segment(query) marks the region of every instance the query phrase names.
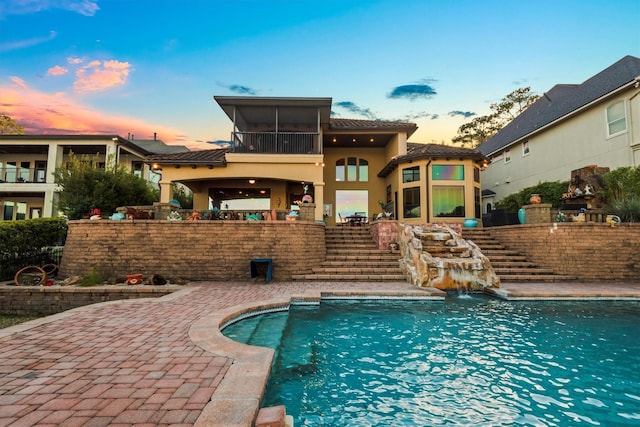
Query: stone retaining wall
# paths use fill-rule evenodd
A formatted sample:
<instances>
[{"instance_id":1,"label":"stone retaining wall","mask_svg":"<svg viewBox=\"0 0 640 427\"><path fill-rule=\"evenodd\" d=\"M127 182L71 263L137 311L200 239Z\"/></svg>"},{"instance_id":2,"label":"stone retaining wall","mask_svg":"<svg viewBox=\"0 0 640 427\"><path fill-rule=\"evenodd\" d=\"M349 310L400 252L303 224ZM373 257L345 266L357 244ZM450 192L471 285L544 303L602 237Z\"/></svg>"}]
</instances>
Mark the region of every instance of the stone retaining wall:
<instances>
[{"instance_id":1,"label":"stone retaining wall","mask_svg":"<svg viewBox=\"0 0 640 427\"><path fill-rule=\"evenodd\" d=\"M141 286L105 286L85 288L73 287L30 287L0 286L0 314L13 315L38 314L47 315L61 312L90 304L116 300L158 297L167 295L182 288L176 285L160 286Z\"/></svg>"},{"instance_id":2,"label":"stone retaining wall","mask_svg":"<svg viewBox=\"0 0 640 427\"><path fill-rule=\"evenodd\" d=\"M587 223L563 223L531 224L495 227L490 228L493 235L504 245L525 255L532 261L555 272L575 276L581 281L614 281L637 280L640 276L640 223L625 223L612 228L609 224L585 222Z\"/></svg>"},{"instance_id":3,"label":"stone retaining wall","mask_svg":"<svg viewBox=\"0 0 640 427\"><path fill-rule=\"evenodd\" d=\"M293 274L310 273L312 268L326 259L324 224L311 222L262 221L256 222L230 221L104 220L79 220L70 222L59 276L85 275L93 267L106 278L122 279L128 274L142 274L146 278L157 273L175 282L180 278L187 281L204 280L224 281L249 279L250 260L254 258L273 258L273 280L289 280Z\"/></svg>"}]
</instances>

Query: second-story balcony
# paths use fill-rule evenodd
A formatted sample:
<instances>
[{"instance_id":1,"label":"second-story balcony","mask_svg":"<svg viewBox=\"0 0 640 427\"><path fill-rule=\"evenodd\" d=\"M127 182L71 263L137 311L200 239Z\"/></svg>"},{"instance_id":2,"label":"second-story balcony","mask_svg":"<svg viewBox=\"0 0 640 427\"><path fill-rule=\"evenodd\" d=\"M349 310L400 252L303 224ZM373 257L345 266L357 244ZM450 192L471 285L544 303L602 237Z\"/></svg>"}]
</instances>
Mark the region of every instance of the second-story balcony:
<instances>
[{"instance_id":1,"label":"second-story balcony","mask_svg":"<svg viewBox=\"0 0 640 427\"><path fill-rule=\"evenodd\" d=\"M231 151L237 153L253 153L276 154L321 154L321 144L319 144L319 134L316 132L234 132L232 135L232 144Z\"/></svg>"},{"instance_id":2,"label":"second-story balcony","mask_svg":"<svg viewBox=\"0 0 640 427\"><path fill-rule=\"evenodd\" d=\"M46 179L46 168L29 168L17 167L13 167L0 167L0 183L45 183Z\"/></svg>"}]
</instances>

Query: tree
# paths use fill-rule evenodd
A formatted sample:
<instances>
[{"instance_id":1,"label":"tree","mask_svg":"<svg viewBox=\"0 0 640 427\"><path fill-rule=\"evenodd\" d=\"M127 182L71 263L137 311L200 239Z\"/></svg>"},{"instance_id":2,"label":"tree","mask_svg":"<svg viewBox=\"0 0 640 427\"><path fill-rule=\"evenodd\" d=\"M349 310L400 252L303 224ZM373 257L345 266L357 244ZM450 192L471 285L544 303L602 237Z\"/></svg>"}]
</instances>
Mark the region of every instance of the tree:
<instances>
[{"instance_id":1,"label":"tree","mask_svg":"<svg viewBox=\"0 0 640 427\"><path fill-rule=\"evenodd\" d=\"M514 119L536 101L539 97L539 95L532 94L530 87L525 87L513 91L507 95L499 102L490 105L491 114L474 118L468 123L463 124L458 130L458 135L452 138L453 143L474 148L491 138L501 129Z\"/></svg>"},{"instance_id":2,"label":"tree","mask_svg":"<svg viewBox=\"0 0 640 427\"><path fill-rule=\"evenodd\" d=\"M79 159L71 153L68 165L54 171L55 181L61 188L58 208L70 219L79 219L90 214L93 209L98 209L105 214L114 213L117 207L132 205L148 205L159 199L158 191L150 187L147 181L131 173L123 165L116 165L106 168L100 168L96 166L97 162L85 157ZM113 162L107 162L108 166Z\"/></svg>"},{"instance_id":3,"label":"tree","mask_svg":"<svg viewBox=\"0 0 640 427\"><path fill-rule=\"evenodd\" d=\"M0 134L13 135L24 135L24 128L16 123L11 117L5 114L0 114Z\"/></svg>"}]
</instances>

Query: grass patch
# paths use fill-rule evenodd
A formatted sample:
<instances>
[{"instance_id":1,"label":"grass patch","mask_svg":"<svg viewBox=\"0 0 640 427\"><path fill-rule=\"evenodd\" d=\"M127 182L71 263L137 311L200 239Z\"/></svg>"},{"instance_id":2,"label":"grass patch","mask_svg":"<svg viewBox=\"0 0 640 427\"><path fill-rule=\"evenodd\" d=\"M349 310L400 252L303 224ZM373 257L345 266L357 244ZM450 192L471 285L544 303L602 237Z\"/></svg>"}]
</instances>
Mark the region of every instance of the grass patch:
<instances>
[{"instance_id":1,"label":"grass patch","mask_svg":"<svg viewBox=\"0 0 640 427\"><path fill-rule=\"evenodd\" d=\"M31 315L0 315L0 329L6 328L11 326L42 317L45 315L29 314Z\"/></svg>"}]
</instances>

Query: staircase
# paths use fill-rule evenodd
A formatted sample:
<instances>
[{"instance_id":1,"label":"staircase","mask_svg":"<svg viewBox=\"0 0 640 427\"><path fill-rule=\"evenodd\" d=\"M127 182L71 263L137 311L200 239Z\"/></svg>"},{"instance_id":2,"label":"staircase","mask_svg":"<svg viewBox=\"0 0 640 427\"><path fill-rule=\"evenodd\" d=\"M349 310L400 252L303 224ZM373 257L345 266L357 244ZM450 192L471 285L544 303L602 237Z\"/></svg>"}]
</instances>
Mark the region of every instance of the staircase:
<instances>
[{"instance_id":1,"label":"staircase","mask_svg":"<svg viewBox=\"0 0 640 427\"><path fill-rule=\"evenodd\" d=\"M551 282L572 281L577 279L572 276L559 274L555 274L552 270L541 267L534 263L527 260L526 256L521 254L516 251L508 249L494 237L489 229L477 229L463 228L462 233L462 237L466 240L471 240L479 247L484 255L489 259L496 274L503 283L522 282Z\"/></svg>"},{"instance_id":2,"label":"staircase","mask_svg":"<svg viewBox=\"0 0 640 427\"><path fill-rule=\"evenodd\" d=\"M301 281L407 281L399 266L399 253L392 253L388 250L379 250L372 239L367 225L360 227L327 227L325 231L326 247L327 252L325 261L318 266L313 268L313 273L309 274L294 275L292 280Z\"/></svg>"}]
</instances>

